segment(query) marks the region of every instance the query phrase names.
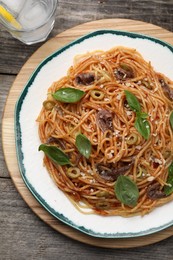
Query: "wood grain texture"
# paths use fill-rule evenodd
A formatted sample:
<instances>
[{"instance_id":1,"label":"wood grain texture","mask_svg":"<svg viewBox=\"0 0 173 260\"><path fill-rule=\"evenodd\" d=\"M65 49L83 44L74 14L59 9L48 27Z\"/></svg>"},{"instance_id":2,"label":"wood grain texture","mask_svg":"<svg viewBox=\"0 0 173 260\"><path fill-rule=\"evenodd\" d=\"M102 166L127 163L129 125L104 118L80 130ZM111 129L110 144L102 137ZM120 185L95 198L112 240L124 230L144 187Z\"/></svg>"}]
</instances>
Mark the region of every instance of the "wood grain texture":
<instances>
[{"instance_id":1,"label":"wood grain texture","mask_svg":"<svg viewBox=\"0 0 173 260\"><path fill-rule=\"evenodd\" d=\"M36 216L26 204L17 191L9 176L4 160L2 151L0 146L0 260L41 259L42 260L57 259L69 260L84 259L102 259L138 260L139 259L144 260L148 259L155 260L171 260L173 251L173 236L157 243L151 245L130 249L110 249L98 248L76 241L65 236L51 228ZM67 29L85 22L93 21L98 19L115 18L124 18L138 20L154 24L173 32L173 1L171 0L110 0L59 0L56 16L55 26L49 37L53 37ZM14 39L0 26L0 119L2 116L2 112L4 107L5 99L15 76L27 60L43 43L39 43L31 46L27 46Z\"/></svg>"},{"instance_id":2,"label":"wood grain texture","mask_svg":"<svg viewBox=\"0 0 173 260\"><path fill-rule=\"evenodd\" d=\"M15 76L7 75L0 75L0 118L2 118L3 114L4 107L7 96L10 88L15 78ZM8 173L6 165L4 159L3 153L1 152L0 153L0 178L3 177L9 177L9 173ZM2 122L0 119L0 137L2 134ZM2 150L2 144L0 141L0 151L3 151Z\"/></svg>"},{"instance_id":3,"label":"wood grain texture","mask_svg":"<svg viewBox=\"0 0 173 260\"><path fill-rule=\"evenodd\" d=\"M3 120L3 145L6 162L12 179L16 187L23 198L32 210L44 221L56 230L66 235L67 236L82 242L100 247L117 248L126 248L146 245L154 243L173 235L173 227L158 233L150 235L145 240L143 237L126 239L101 239L88 236L74 229L73 229L57 220L42 208L42 207L34 198L25 186L19 172L16 157L14 138L14 107L19 95L30 75L40 61L60 47L85 34L95 30L104 28L111 29L118 29L148 34L167 41L168 42L173 44L173 34L159 27L142 22L124 19L107 19L83 24L65 31L49 41L36 51L22 68L10 90L5 109Z\"/></svg>"},{"instance_id":4,"label":"wood grain texture","mask_svg":"<svg viewBox=\"0 0 173 260\"><path fill-rule=\"evenodd\" d=\"M123 18L137 20L146 22L154 24L171 31L173 31L173 0L156 0L152 1L146 0L89 0L76 0L78 1L70 0L59 0L56 16L55 26L53 30L49 36L49 38L53 37L58 34L67 29L75 26L81 24L91 21L100 19L115 18ZM40 47L42 43L30 46L29 47L21 43L17 40L12 38L5 30L0 28L0 73L7 73L17 74L22 66L31 54Z\"/></svg>"},{"instance_id":5,"label":"wood grain texture","mask_svg":"<svg viewBox=\"0 0 173 260\"><path fill-rule=\"evenodd\" d=\"M1 216L0 229L3 235L0 235L0 260L21 260L32 259L37 260L41 259L66 260L86 260L90 259L109 260L113 259L124 260L146 260L147 258L151 260L171 260L170 256L172 252L173 237L152 245L130 249L117 249L97 248L71 239L57 232L44 223L26 206L24 201L20 197L10 180L2 180L0 183L1 194L0 198L1 208ZM168 242L171 243L169 247L167 246Z\"/></svg>"}]
</instances>

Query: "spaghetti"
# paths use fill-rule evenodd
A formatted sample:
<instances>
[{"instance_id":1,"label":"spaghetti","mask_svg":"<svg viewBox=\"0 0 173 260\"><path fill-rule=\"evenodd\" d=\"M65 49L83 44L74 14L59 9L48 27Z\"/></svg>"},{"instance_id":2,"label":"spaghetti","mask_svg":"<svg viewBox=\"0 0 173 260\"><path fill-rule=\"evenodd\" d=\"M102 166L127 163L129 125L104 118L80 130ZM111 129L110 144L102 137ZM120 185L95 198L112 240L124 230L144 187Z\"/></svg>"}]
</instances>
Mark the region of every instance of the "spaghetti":
<instances>
[{"instance_id":1,"label":"spaghetti","mask_svg":"<svg viewBox=\"0 0 173 260\"><path fill-rule=\"evenodd\" d=\"M118 215L127 217L138 214L143 215L151 211L157 206L164 204L173 199L172 188L173 181L171 176L172 172L173 148L173 132L171 124L173 105L173 82L163 74L155 72L150 63L146 62L136 50L120 46L105 52L99 51L76 56L73 65L69 69L66 76L51 85L49 89L41 111L37 119L39 126L39 134L42 144L39 149L45 151L44 164L57 185L68 197L78 210L85 213L94 213L102 215Z\"/></svg>"}]
</instances>

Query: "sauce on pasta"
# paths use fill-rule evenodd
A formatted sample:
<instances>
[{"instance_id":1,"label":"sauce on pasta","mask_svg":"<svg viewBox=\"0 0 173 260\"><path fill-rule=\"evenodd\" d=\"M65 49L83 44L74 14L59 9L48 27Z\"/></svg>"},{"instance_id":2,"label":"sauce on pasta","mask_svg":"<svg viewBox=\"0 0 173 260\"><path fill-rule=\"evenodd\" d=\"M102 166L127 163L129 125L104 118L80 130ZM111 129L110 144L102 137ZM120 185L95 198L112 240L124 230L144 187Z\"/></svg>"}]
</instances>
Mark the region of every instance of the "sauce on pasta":
<instances>
[{"instance_id":1,"label":"sauce on pasta","mask_svg":"<svg viewBox=\"0 0 173 260\"><path fill-rule=\"evenodd\" d=\"M172 163L173 157L173 113L173 82L161 73L155 72L150 62L145 61L141 55L136 50L120 46L107 51L98 51L76 56L73 65L69 69L66 76L55 82L48 88L47 97L37 119L39 127L39 136L42 144L38 149L45 152L44 164L57 185L68 197L77 209L85 213L93 213L103 215L117 215L122 216L143 215L151 211L157 206L164 204L173 199L172 191L173 177L173 167Z\"/></svg>"}]
</instances>

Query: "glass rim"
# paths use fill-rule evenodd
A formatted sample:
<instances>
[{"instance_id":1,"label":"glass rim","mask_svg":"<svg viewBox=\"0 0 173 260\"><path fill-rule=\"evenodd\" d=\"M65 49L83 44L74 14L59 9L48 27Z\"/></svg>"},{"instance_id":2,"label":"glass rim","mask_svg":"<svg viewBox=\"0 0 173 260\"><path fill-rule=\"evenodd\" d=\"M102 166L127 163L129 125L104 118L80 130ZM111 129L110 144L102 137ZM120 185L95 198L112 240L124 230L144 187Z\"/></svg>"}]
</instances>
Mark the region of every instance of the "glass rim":
<instances>
[{"instance_id":1,"label":"glass rim","mask_svg":"<svg viewBox=\"0 0 173 260\"><path fill-rule=\"evenodd\" d=\"M58 0L53 0L54 4L54 5L51 12L44 23L41 25L37 27L30 29L17 29L11 26L10 26L6 23L5 23L1 17L0 15L0 24L2 24L6 30L13 32L29 33L36 30L36 29L40 29L41 28L45 25L46 25L48 21L49 21L52 16L54 16L55 13L57 8L58 2Z\"/></svg>"}]
</instances>

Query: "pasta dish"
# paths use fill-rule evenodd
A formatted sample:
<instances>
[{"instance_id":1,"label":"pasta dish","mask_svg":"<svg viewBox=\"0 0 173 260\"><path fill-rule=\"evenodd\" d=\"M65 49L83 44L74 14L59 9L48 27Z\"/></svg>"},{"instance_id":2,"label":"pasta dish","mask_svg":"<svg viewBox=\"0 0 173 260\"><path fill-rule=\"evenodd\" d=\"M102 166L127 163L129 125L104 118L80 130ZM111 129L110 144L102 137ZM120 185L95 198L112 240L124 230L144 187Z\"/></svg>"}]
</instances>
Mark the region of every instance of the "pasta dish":
<instances>
[{"instance_id":1,"label":"pasta dish","mask_svg":"<svg viewBox=\"0 0 173 260\"><path fill-rule=\"evenodd\" d=\"M41 144L38 149L44 152L44 164L59 189L63 191L78 210L86 214L93 213L106 216L117 215L126 217L134 215L143 215L148 213L156 207L165 204L173 199L173 83L168 77L154 70L151 63L144 60L140 53L133 49L119 46L107 51L97 51L75 56L73 65L68 70L66 75L51 85L48 90L46 99L37 119Z\"/></svg>"}]
</instances>

